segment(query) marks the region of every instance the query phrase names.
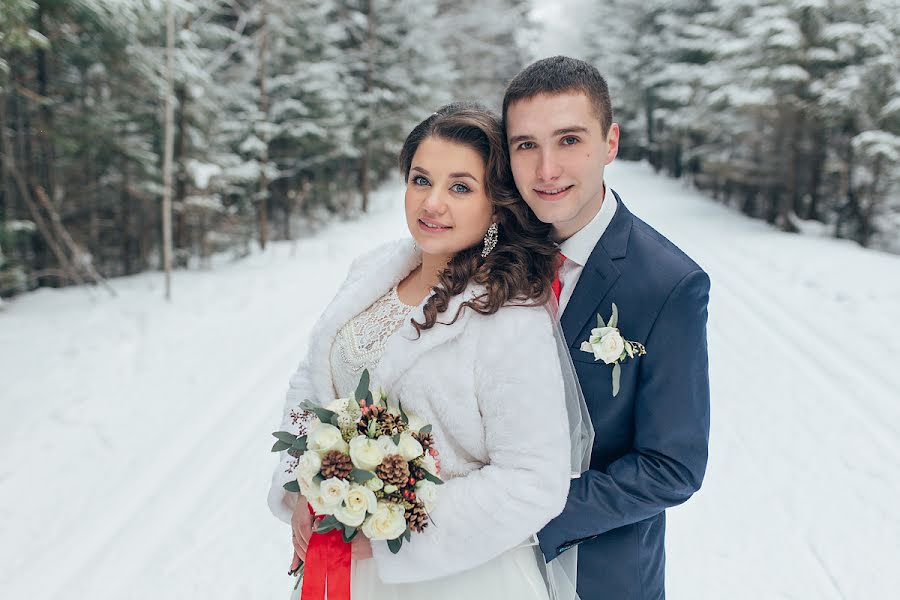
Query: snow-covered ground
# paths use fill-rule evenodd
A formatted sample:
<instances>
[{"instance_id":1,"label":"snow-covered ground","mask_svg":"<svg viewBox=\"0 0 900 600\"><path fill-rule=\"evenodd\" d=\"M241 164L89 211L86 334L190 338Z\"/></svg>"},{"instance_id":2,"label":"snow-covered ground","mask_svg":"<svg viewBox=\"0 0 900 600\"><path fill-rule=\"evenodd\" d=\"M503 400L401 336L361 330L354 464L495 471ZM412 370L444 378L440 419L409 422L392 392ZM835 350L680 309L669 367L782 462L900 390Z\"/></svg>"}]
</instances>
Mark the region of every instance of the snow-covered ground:
<instances>
[{"instance_id":1,"label":"snow-covered ground","mask_svg":"<svg viewBox=\"0 0 900 600\"><path fill-rule=\"evenodd\" d=\"M384 187L370 217L336 225L299 243L275 243L266 253L207 272L176 272L173 303L162 302L162 276L153 273L115 280L118 298L82 289L42 290L6 303L0 311L0 595L5 599L275 599L288 597L289 530L269 514L264 500L275 459L269 452L288 377L304 351L309 328L342 279L352 258L381 241L405 235L398 185ZM644 164L615 163L607 178L631 209L689 252L712 276L709 339L714 408L710 463L704 489L688 503L669 512L668 586L671 599L864 599L892 597L900 583L900 418L900 257L862 250L851 243L779 233L716 204L679 183L653 175Z\"/></svg>"}]
</instances>

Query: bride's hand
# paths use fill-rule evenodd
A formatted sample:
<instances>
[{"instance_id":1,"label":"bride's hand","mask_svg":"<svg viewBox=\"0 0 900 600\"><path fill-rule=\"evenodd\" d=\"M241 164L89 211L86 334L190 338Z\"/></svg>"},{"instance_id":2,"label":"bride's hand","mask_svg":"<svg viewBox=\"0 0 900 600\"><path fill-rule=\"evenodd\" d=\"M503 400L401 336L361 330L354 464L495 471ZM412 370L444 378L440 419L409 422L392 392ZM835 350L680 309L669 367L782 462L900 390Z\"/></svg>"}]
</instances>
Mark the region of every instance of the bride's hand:
<instances>
[{"instance_id":1,"label":"bride's hand","mask_svg":"<svg viewBox=\"0 0 900 600\"><path fill-rule=\"evenodd\" d=\"M301 560L305 560L306 553L312 532L313 521L313 517L309 512L306 499L302 496L300 496L293 512L291 522L293 547L296 554Z\"/></svg>"},{"instance_id":2,"label":"bride's hand","mask_svg":"<svg viewBox=\"0 0 900 600\"><path fill-rule=\"evenodd\" d=\"M367 537L360 532L354 538L351 543L351 547L352 559L357 561L371 559L373 556L370 541Z\"/></svg>"}]
</instances>

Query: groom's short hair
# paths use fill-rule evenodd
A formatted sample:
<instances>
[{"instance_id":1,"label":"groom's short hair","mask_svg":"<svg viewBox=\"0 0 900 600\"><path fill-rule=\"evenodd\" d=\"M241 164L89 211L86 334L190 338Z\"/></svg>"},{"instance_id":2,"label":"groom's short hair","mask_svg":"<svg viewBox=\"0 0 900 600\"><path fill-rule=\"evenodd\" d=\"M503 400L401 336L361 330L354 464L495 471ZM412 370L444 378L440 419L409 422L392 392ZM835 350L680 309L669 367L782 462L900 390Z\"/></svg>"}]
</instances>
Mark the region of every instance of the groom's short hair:
<instances>
[{"instance_id":1,"label":"groom's short hair","mask_svg":"<svg viewBox=\"0 0 900 600\"><path fill-rule=\"evenodd\" d=\"M611 101L607 84L605 80L594 66L584 61L564 56L555 56L534 62L516 75L507 86L502 104L504 125L510 105L518 101L530 99L541 94L555 95L570 92L581 92L585 94L593 107L602 126L603 134L607 134L612 121L613 114Z\"/></svg>"}]
</instances>

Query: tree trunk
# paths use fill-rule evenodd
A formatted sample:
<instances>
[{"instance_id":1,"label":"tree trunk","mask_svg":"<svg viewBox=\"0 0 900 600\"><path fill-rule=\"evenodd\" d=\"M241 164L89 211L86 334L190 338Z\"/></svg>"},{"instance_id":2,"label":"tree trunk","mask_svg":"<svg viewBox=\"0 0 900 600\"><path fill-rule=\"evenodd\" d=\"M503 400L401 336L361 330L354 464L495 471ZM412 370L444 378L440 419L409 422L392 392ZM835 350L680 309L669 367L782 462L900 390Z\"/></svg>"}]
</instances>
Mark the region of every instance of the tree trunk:
<instances>
[{"instance_id":1,"label":"tree trunk","mask_svg":"<svg viewBox=\"0 0 900 600\"><path fill-rule=\"evenodd\" d=\"M173 77L174 31L174 21L173 0L166 0L166 7L166 74L164 138L163 184L162 221L162 245L163 269L165 273L165 300L171 300L172 241L172 182L174 139Z\"/></svg>"},{"instance_id":2,"label":"tree trunk","mask_svg":"<svg viewBox=\"0 0 900 600\"><path fill-rule=\"evenodd\" d=\"M368 114L365 123L363 156L360 161L360 189L362 197L362 211L367 212L369 204L370 188L369 173L371 166L371 136L373 112L373 104L371 100L371 95L373 91L374 72L375 68L374 60L375 50L375 18L373 0L367 0L367 40L366 91L368 102L367 108Z\"/></svg>"},{"instance_id":3,"label":"tree trunk","mask_svg":"<svg viewBox=\"0 0 900 600\"><path fill-rule=\"evenodd\" d=\"M259 82L259 110L265 126L259 131L262 137L263 147L261 159L261 166L258 184L258 198L257 207L258 213L259 243L262 250L266 249L269 236L268 216L269 206L268 180L266 172L269 156L268 146L269 140L268 131L265 127L268 123L269 101L267 90L267 69L269 36L268 17L268 0L261 0L261 25L262 31L259 58L258 74Z\"/></svg>"}]
</instances>

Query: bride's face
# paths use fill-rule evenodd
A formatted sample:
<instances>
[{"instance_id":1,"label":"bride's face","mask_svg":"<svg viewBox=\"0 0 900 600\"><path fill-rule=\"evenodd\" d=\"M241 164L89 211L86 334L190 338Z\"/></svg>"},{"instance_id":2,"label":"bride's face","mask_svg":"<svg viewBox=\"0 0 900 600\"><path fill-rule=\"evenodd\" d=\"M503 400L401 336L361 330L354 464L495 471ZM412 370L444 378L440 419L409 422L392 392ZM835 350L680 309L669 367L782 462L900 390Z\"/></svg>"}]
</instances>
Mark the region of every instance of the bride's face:
<instances>
[{"instance_id":1,"label":"bride's face","mask_svg":"<svg viewBox=\"0 0 900 600\"><path fill-rule=\"evenodd\" d=\"M492 220L492 204L485 192L485 165L478 152L469 146L433 137L422 140L412 159L405 196L405 209L408 227L414 239L424 253L450 258L458 252L481 242Z\"/></svg>"}]
</instances>

